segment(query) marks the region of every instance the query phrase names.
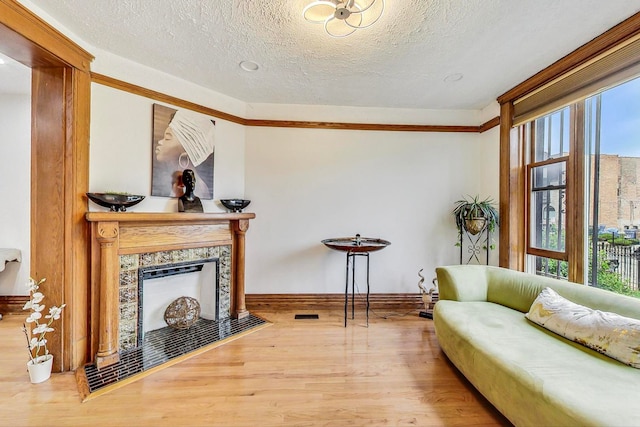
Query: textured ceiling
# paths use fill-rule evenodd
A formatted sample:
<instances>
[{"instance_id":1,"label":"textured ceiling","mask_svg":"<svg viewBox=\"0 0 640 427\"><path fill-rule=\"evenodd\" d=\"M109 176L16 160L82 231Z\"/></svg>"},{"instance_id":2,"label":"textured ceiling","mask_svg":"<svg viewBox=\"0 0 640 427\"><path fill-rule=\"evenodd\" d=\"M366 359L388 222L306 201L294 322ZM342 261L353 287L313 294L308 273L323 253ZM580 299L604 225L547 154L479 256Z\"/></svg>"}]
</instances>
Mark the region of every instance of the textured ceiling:
<instances>
[{"instance_id":1,"label":"textured ceiling","mask_svg":"<svg viewBox=\"0 0 640 427\"><path fill-rule=\"evenodd\" d=\"M308 0L30 0L82 40L98 48L179 77L249 103L272 103L443 109L476 109L486 107L499 95L636 12L640 10L639 0L387 0L385 14L375 25L342 39L330 38L320 26L306 22L300 13ZM256 61L261 69L251 73L242 70L238 64L244 60ZM458 73L464 75L460 81L446 82L446 77Z\"/></svg>"}]
</instances>

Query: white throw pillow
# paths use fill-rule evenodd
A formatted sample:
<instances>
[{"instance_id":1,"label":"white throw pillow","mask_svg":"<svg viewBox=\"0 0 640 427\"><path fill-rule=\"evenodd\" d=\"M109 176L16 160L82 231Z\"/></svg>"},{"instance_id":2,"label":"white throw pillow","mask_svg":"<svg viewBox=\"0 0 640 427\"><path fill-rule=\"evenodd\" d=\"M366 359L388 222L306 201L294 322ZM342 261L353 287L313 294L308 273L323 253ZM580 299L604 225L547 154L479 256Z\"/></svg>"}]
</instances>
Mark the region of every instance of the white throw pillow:
<instances>
[{"instance_id":1,"label":"white throw pillow","mask_svg":"<svg viewBox=\"0 0 640 427\"><path fill-rule=\"evenodd\" d=\"M633 367L640 368L640 320L626 317L614 313L595 310L572 302L562 297L550 288L545 288L537 297L525 317L549 330L575 342L581 344Z\"/></svg>"}]
</instances>

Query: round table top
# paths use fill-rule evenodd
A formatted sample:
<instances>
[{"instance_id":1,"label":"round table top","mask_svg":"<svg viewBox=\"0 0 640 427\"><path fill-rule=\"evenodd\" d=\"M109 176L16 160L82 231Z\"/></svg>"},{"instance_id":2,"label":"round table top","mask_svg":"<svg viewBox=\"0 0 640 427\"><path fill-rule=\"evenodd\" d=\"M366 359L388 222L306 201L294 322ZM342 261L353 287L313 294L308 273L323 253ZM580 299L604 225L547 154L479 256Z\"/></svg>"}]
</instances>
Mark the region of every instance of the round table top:
<instances>
[{"instance_id":1,"label":"round table top","mask_svg":"<svg viewBox=\"0 0 640 427\"><path fill-rule=\"evenodd\" d=\"M333 238L322 240L322 243L328 247L335 250L347 252L372 252L380 250L391 244L390 242L379 238L355 237L343 237L341 238Z\"/></svg>"}]
</instances>

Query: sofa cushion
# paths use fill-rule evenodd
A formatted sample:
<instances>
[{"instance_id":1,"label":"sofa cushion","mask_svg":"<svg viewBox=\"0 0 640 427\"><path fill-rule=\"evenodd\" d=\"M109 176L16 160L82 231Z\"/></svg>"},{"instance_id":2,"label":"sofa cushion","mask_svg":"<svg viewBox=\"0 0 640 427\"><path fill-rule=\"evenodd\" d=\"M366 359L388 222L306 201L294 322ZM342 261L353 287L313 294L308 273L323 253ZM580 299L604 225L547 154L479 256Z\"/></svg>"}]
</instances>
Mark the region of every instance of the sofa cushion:
<instances>
[{"instance_id":1,"label":"sofa cushion","mask_svg":"<svg viewBox=\"0 0 640 427\"><path fill-rule=\"evenodd\" d=\"M550 288L544 288L533 303L525 317L534 322L562 336L636 368L640 368L640 321L613 313L596 310L575 303L564 298Z\"/></svg>"}]
</instances>

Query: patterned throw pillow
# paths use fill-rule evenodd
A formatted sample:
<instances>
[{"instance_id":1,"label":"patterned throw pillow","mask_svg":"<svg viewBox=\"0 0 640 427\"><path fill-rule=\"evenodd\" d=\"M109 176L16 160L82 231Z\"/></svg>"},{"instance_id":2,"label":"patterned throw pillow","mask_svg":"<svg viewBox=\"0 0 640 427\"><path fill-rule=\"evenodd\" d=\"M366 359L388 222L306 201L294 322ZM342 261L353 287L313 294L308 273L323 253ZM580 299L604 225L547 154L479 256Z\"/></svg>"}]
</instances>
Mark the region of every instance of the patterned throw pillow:
<instances>
[{"instance_id":1,"label":"patterned throw pillow","mask_svg":"<svg viewBox=\"0 0 640 427\"><path fill-rule=\"evenodd\" d=\"M636 368L640 368L640 320L633 319L609 312L604 312L576 304L562 297L550 288L545 288L538 296L524 317L555 333Z\"/></svg>"}]
</instances>

